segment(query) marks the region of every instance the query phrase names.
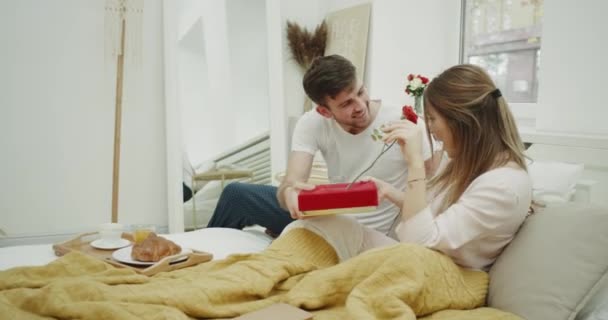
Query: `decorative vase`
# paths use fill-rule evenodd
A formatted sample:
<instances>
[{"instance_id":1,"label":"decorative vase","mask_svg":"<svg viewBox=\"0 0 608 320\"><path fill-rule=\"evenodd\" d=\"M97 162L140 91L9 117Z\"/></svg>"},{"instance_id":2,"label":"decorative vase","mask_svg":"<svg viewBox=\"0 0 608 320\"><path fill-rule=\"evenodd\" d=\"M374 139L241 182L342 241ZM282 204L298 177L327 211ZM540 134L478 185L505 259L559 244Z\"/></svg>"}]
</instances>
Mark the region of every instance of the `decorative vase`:
<instances>
[{"instance_id":1,"label":"decorative vase","mask_svg":"<svg viewBox=\"0 0 608 320\"><path fill-rule=\"evenodd\" d=\"M424 115L423 114L423 101L422 96L416 96L414 97L415 99L414 108L416 113L420 116Z\"/></svg>"}]
</instances>

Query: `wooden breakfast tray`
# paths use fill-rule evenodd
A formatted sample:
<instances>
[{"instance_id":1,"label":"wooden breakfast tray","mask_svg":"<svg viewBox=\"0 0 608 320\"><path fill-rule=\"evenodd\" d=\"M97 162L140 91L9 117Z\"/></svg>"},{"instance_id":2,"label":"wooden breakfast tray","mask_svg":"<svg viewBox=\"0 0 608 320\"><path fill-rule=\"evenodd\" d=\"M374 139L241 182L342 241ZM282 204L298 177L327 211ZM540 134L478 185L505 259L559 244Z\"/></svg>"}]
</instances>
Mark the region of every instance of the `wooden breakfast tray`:
<instances>
[{"instance_id":1,"label":"wooden breakfast tray","mask_svg":"<svg viewBox=\"0 0 608 320\"><path fill-rule=\"evenodd\" d=\"M126 264L118 261L112 258L112 253L116 250L105 250L97 249L91 246L89 243L98 238L98 232L79 234L77 237L62 243L53 244L55 255L62 256L72 251L78 251L118 267L130 268L143 275L151 276L157 273L175 270L199 264L205 262L210 261L214 256L210 253L199 251L194 251L190 253L179 254L166 257L155 263L149 266L138 266ZM123 233L122 238L133 241L131 233ZM180 261L174 261L182 257L188 257Z\"/></svg>"}]
</instances>

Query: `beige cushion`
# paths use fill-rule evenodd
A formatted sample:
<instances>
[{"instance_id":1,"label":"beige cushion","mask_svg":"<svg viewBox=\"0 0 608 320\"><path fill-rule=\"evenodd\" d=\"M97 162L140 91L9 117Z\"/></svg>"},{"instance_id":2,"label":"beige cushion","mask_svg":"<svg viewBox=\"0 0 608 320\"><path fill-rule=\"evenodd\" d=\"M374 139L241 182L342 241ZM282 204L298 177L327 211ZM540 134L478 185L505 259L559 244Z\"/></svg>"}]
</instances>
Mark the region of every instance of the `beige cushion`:
<instances>
[{"instance_id":1,"label":"beige cushion","mask_svg":"<svg viewBox=\"0 0 608 320\"><path fill-rule=\"evenodd\" d=\"M487 305L516 314L526 319L544 319L559 320L574 319L577 313L595 293L598 288L595 284L604 276L608 268L608 209L596 206L567 204L563 206L550 208L541 213L534 214L527 219L515 238L498 259L490 271L490 284Z\"/></svg>"},{"instance_id":2,"label":"beige cushion","mask_svg":"<svg viewBox=\"0 0 608 320\"><path fill-rule=\"evenodd\" d=\"M577 315L575 320L604 320L608 319L608 272L597 285L597 291L595 292Z\"/></svg>"}]
</instances>

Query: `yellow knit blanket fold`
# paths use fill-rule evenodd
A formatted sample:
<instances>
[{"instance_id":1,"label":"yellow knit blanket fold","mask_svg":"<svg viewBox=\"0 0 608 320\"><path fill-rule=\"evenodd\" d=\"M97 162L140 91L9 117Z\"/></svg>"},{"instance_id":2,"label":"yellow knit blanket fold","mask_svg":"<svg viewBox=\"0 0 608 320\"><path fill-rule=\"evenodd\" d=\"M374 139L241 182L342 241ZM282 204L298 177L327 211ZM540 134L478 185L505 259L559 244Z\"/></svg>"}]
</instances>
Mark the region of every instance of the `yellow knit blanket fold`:
<instances>
[{"instance_id":1,"label":"yellow knit blanket fold","mask_svg":"<svg viewBox=\"0 0 608 320\"><path fill-rule=\"evenodd\" d=\"M294 229L274 242L267 250L258 254L233 255L225 259L150 277L140 275L130 270L117 268L79 253L70 253L45 266L16 268L0 272L0 319L43 319L56 318L79 319L162 319L229 318L279 302L285 302L313 312L316 319L415 319L419 317L435 320L482 319L520 319L513 315L490 308L477 308L484 304L488 281L487 273L460 269L446 256L418 245L402 244L367 252L338 265L335 252L325 241L313 233L303 229Z\"/></svg>"}]
</instances>

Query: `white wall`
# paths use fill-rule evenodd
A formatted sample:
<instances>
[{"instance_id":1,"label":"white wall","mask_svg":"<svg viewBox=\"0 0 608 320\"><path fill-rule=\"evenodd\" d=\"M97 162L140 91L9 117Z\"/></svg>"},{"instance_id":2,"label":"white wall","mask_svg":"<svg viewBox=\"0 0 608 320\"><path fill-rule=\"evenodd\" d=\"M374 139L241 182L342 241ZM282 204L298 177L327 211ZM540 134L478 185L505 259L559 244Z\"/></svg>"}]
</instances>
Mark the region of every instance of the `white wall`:
<instances>
[{"instance_id":1,"label":"white wall","mask_svg":"<svg viewBox=\"0 0 608 320\"><path fill-rule=\"evenodd\" d=\"M49 234L64 234L93 230L97 224L110 221L111 212L112 164L114 116L114 99L107 94L108 83L104 63L104 1L57 0L52 2L29 0L0 2L0 39L3 39L0 84L0 147L3 155L0 159L0 226L10 237L0 241L0 247L11 239ZM119 222L128 224L145 222L165 226L167 219L165 149L162 78L162 56L160 0L145 2L142 78L141 90L146 94L139 99L139 103L125 104L123 111L122 150L119 214Z\"/></svg>"},{"instance_id":2,"label":"white wall","mask_svg":"<svg viewBox=\"0 0 608 320\"><path fill-rule=\"evenodd\" d=\"M228 40L230 49L230 65L232 83L231 98L232 105L226 106L230 111L230 119L233 126L236 146L255 136L268 131L269 125L269 116L268 65L267 61L268 57L266 23L266 11L265 0L230 0L226 2L227 12Z\"/></svg>"},{"instance_id":3,"label":"white wall","mask_svg":"<svg viewBox=\"0 0 608 320\"><path fill-rule=\"evenodd\" d=\"M177 78L183 142L191 163L196 166L268 129L268 77L265 6L264 0L195 1L191 0L176 1L177 11L177 31L178 47Z\"/></svg>"},{"instance_id":4,"label":"white wall","mask_svg":"<svg viewBox=\"0 0 608 320\"><path fill-rule=\"evenodd\" d=\"M543 22L539 83L539 97L536 109L536 126L531 129L520 126L524 139L539 143L543 148L544 153L536 155L538 159L551 159L585 164L583 178L594 182L590 200L595 203L608 204L608 169L607 165L608 131L604 119L608 118L608 110L605 106L605 79L608 72L608 43L603 32L608 24L603 14L608 10L608 5L605 1L594 0L576 4L568 1L544 1L543 6Z\"/></svg>"},{"instance_id":5,"label":"white wall","mask_svg":"<svg viewBox=\"0 0 608 320\"><path fill-rule=\"evenodd\" d=\"M230 53L228 38L226 1L189 1L178 1L179 6L178 17L178 60L177 64L179 95L179 101L181 112L183 142L191 162L194 166L224 151L226 146L234 143L236 133L232 130L225 130L225 126L231 122L232 91Z\"/></svg>"},{"instance_id":6,"label":"white wall","mask_svg":"<svg viewBox=\"0 0 608 320\"><path fill-rule=\"evenodd\" d=\"M367 3L372 3L378 0L327 0L320 3L321 9L324 14L323 16L328 13L339 10Z\"/></svg>"},{"instance_id":7,"label":"white wall","mask_svg":"<svg viewBox=\"0 0 608 320\"><path fill-rule=\"evenodd\" d=\"M185 161L196 168L205 162L261 133L269 130L270 95L269 66L270 61L268 48L266 11L265 0L232 0L226 1L204 0L177 0L164 2L165 72L167 76L165 80L167 144L167 179L170 186L167 194L170 204L168 209L171 233L183 230L183 207L181 197L182 167Z\"/></svg>"},{"instance_id":8,"label":"white wall","mask_svg":"<svg viewBox=\"0 0 608 320\"><path fill-rule=\"evenodd\" d=\"M165 121L163 55L162 22L162 0L145 0L142 36L141 72L138 79L140 84L138 92L138 97L131 106L127 105L123 106L123 112L121 164L120 209L121 221L126 224L141 223L152 223L163 227L167 226L166 175L166 166Z\"/></svg>"},{"instance_id":9,"label":"white wall","mask_svg":"<svg viewBox=\"0 0 608 320\"><path fill-rule=\"evenodd\" d=\"M198 19L180 39L176 62L180 70L178 91L183 112L181 113L182 143L187 153L183 155L188 157L189 164L199 163L209 157L204 150L209 145L200 145L215 142L211 139L202 139L213 133L215 126L212 120L205 112L205 97L209 97L209 72L207 64L204 36L204 28L202 19ZM212 148L218 149L218 145Z\"/></svg>"},{"instance_id":10,"label":"white wall","mask_svg":"<svg viewBox=\"0 0 608 320\"><path fill-rule=\"evenodd\" d=\"M409 73L425 75L430 78L447 68L458 63L459 51L460 17L460 1L429 0L425 1L403 0L377 0L373 2L366 77L369 91L372 98L382 99L384 103L394 105L413 104L413 98L405 94L406 77Z\"/></svg>"},{"instance_id":11,"label":"white wall","mask_svg":"<svg viewBox=\"0 0 608 320\"><path fill-rule=\"evenodd\" d=\"M547 131L608 136L608 127L603 119L608 119L608 109L605 104L606 78L608 71L608 44L604 31L608 26L605 14L608 10L608 2L600 0L593 0L580 3L569 1L544 1L544 7L539 92L539 109L537 115L537 129Z\"/></svg>"}]
</instances>

